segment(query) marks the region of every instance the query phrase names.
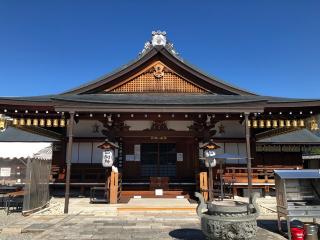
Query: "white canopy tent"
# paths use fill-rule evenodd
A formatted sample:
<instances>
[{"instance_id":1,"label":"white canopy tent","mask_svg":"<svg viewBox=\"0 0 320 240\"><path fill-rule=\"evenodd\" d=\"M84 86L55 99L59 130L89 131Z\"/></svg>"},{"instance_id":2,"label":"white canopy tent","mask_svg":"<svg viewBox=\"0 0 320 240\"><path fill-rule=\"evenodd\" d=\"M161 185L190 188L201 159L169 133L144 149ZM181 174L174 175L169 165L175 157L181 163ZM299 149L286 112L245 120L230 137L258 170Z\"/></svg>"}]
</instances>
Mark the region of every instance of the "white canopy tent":
<instances>
[{"instance_id":1,"label":"white canopy tent","mask_svg":"<svg viewBox=\"0 0 320 240\"><path fill-rule=\"evenodd\" d=\"M51 147L52 144L47 142L0 142L0 158L7 159L12 159L16 158L18 159L39 158L47 160L51 160L51 155L49 154L39 154L40 151Z\"/></svg>"}]
</instances>

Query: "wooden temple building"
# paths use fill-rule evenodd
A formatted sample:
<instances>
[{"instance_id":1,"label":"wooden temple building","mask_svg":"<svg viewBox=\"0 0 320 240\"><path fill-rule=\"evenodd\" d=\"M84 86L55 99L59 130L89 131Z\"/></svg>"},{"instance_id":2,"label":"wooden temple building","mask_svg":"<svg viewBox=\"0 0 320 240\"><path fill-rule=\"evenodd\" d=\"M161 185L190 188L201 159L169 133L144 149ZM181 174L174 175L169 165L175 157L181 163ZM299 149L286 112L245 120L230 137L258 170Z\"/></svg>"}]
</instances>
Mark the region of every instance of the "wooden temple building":
<instances>
[{"instance_id":1,"label":"wooden temple building","mask_svg":"<svg viewBox=\"0 0 320 240\"><path fill-rule=\"evenodd\" d=\"M106 170L101 166L102 150L97 147L106 139L118 145L115 154L116 159L115 164L122 176L122 198L128 198L138 195L143 197L154 196L154 189L158 188L163 189L163 197L182 195L187 196L200 188L199 173L208 171L200 159L202 154L199 146L212 139L219 147L216 153L230 153L245 156L251 160L253 187L268 189L273 185L273 170L279 168L298 168L309 167L303 160L302 155L317 149L320 144L320 138L313 133L318 130L318 115L320 111L320 100L261 96L246 90L239 88L207 74L187 63L177 52L163 31L152 32L152 39L146 43L136 60L111 73L61 94L29 97L0 97L0 113L12 119L11 125L38 134L58 139L54 144L52 166L52 184L64 188L67 179L71 178L66 190L83 189L104 184L106 179ZM247 186L247 160L228 160L224 166L224 181L232 183L234 195ZM214 168L214 178L218 183L219 172Z\"/></svg>"}]
</instances>

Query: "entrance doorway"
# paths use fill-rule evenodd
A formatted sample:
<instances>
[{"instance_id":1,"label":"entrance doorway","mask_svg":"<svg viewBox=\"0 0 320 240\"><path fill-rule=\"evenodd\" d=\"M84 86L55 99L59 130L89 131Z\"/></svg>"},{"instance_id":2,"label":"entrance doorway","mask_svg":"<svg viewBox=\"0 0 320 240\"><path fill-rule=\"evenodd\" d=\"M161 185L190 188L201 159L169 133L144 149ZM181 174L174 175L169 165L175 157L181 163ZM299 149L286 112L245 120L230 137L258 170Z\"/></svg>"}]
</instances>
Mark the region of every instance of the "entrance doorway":
<instances>
[{"instance_id":1,"label":"entrance doorway","mask_svg":"<svg viewBox=\"0 0 320 240\"><path fill-rule=\"evenodd\" d=\"M141 176L148 177L154 176L161 177L176 177L176 158L177 160L176 143L141 143Z\"/></svg>"}]
</instances>

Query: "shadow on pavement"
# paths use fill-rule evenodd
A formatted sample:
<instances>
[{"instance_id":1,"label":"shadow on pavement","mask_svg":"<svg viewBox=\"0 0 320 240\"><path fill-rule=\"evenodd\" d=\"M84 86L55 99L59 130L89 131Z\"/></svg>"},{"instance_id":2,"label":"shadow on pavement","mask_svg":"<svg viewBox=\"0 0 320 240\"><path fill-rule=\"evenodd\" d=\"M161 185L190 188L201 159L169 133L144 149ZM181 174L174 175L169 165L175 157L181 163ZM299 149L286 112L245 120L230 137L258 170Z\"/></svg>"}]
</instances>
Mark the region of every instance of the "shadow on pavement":
<instances>
[{"instance_id":1,"label":"shadow on pavement","mask_svg":"<svg viewBox=\"0 0 320 240\"><path fill-rule=\"evenodd\" d=\"M193 229L185 228L183 229L177 229L170 232L169 235L173 238L181 240L205 240L206 238L202 231L198 229Z\"/></svg>"},{"instance_id":2,"label":"shadow on pavement","mask_svg":"<svg viewBox=\"0 0 320 240\"><path fill-rule=\"evenodd\" d=\"M259 227L272 232L277 234L282 235L278 230L277 221L278 220L258 220L257 223ZM285 221L281 221L282 230L286 232L287 230L286 222Z\"/></svg>"}]
</instances>

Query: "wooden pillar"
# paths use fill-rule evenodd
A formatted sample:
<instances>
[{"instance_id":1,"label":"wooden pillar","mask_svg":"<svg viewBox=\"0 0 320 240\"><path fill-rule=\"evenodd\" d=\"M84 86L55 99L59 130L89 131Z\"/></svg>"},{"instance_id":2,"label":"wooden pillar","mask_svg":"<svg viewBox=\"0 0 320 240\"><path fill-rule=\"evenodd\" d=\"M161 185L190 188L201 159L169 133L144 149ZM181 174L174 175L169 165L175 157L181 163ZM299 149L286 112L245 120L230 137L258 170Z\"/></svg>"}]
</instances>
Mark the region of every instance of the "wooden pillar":
<instances>
[{"instance_id":1,"label":"wooden pillar","mask_svg":"<svg viewBox=\"0 0 320 240\"><path fill-rule=\"evenodd\" d=\"M248 124L249 116L250 113L244 113L245 119L245 128L246 144L247 160L247 164L248 182L248 190L249 202L252 203L251 192L252 194L252 177L251 160L251 150L250 143L251 145L250 136L250 129Z\"/></svg>"},{"instance_id":2,"label":"wooden pillar","mask_svg":"<svg viewBox=\"0 0 320 240\"><path fill-rule=\"evenodd\" d=\"M209 194L209 200L211 203L214 199L213 188L213 175L212 171L211 162L209 162L209 168L208 166L209 176L209 190L208 188Z\"/></svg>"},{"instance_id":3,"label":"wooden pillar","mask_svg":"<svg viewBox=\"0 0 320 240\"><path fill-rule=\"evenodd\" d=\"M66 174L66 179L65 198L64 213L67 214L69 209L69 204L70 186L70 182L71 166L72 152L73 138L73 134L74 116L74 112L69 112L70 115L68 127L68 143L67 148L66 163L67 167Z\"/></svg>"}]
</instances>

